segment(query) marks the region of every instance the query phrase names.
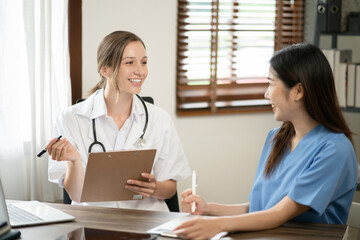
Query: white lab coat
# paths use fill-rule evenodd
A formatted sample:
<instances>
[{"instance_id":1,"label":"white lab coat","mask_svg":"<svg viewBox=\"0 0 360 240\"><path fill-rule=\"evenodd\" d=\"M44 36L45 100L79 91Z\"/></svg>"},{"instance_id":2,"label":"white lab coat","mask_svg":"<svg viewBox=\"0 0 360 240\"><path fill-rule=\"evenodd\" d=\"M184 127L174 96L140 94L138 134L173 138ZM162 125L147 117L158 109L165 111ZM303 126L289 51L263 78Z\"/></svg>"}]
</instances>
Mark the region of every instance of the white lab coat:
<instances>
[{"instance_id":1,"label":"white lab coat","mask_svg":"<svg viewBox=\"0 0 360 240\"><path fill-rule=\"evenodd\" d=\"M107 111L103 95L103 89L97 91L84 101L68 108L58 116L55 126L55 136L61 135L69 140L79 152L84 170L85 171L88 159L88 149L90 145L94 140L92 125L92 119L95 118L96 132L97 140L104 144L106 151L111 151L129 149L136 149L135 144L143 132L145 121L145 113L144 108L140 100L134 94L131 114L119 131L112 117L107 116ZM166 111L152 104L146 103L149 117L147 129L144 138L146 142L143 149L157 149L152 172L158 181L163 181L171 179L177 181L187 178L192 173L189 166L180 141L172 120ZM151 210L169 211L164 201L150 197L140 200L109 202L81 203L83 205L114 207ZM53 161L50 157L48 171L49 181L58 183L62 188L67 167L66 161ZM97 144L92 148L92 152L102 152L101 147ZM80 204L73 201L72 204Z\"/></svg>"}]
</instances>

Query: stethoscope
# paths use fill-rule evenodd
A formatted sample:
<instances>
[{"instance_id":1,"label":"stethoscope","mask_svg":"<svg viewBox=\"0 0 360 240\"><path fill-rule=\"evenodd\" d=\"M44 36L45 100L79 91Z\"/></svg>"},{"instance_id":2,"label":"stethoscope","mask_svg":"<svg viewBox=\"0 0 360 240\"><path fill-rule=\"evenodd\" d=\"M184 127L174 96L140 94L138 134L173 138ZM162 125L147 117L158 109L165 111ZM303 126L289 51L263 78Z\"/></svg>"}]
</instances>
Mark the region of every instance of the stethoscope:
<instances>
[{"instance_id":1,"label":"stethoscope","mask_svg":"<svg viewBox=\"0 0 360 240\"><path fill-rule=\"evenodd\" d=\"M145 111L145 115L146 117L142 135L139 138L135 143L135 147L139 148L140 147L144 147L144 146L146 142L144 138L144 135L146 131L148 123L148 111L145 103L143 99L137 94L136 95L141 101L143 105ZM88 151L88 153L91 153L92 147L97 144L100 145L103 150L103 152L107 152L106 151L105 147L101 142L97 141L96 133L95 120L96 119L92 119L92 126L93 130L94 142L90 144Z\"/></svg>"}]
</instances>

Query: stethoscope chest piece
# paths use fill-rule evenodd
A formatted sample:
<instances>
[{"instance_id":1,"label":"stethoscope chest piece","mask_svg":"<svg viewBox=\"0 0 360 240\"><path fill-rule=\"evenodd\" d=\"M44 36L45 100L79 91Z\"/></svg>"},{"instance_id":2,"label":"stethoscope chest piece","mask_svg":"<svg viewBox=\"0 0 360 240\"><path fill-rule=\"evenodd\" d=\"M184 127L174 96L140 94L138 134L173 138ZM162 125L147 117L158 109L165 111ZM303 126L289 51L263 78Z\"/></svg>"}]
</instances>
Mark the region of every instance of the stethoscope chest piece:
<instances>
[{"instance_id":1,"label":"stethoscope chest piece","mask_svg":"<svg viewBox=\"0 0 360 240\"><path fill-rule=\"evenodd\" d=\"M143 148L145 146L146 142L147 141L143 138L141 137L135 142L134 146L138 148Z\"/></svg>"}]
</instances>

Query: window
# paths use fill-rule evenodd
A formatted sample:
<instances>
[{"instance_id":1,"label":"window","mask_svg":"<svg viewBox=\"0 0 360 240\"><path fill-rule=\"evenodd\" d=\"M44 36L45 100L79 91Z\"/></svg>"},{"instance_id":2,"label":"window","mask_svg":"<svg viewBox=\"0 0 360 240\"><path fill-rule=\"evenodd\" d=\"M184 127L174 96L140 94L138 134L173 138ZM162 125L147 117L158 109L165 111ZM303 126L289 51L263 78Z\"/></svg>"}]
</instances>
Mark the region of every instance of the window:
<instances>
[{"instance_id":1,"label":"window","mask_svg":"<svg viewBox=\"0 0 360 240\"><path fill-rule=\"evenodd\" d=\"M178 26L177 59L177 115L182 116L186 115L217 114L250 111L266 111L271 109L264 96L267 86L267 78L269 66L269 61L275 50L294 43L301 42L303 37L303 28L304 4L303 0L284 1L268 0L178 0Z\"/></svg>"},{"instance_id":2,"label":"window","mask_svg":"<svg viewBox=\"0 0 360 240\"><path fill-rule=\"evenodd\" d=\"M70 90L68 33L68 1L10 0L0 0L0 119L0 167L0 176L7 181L3 182L4 190L9 198L27 200L54 201L62 196L60 189L47 181L47 158L44 154L43 159L36 158L37 151L43 148L51 137L54 123L58 114L70 104L71 94Z\"/></svg>"}]
</instances>

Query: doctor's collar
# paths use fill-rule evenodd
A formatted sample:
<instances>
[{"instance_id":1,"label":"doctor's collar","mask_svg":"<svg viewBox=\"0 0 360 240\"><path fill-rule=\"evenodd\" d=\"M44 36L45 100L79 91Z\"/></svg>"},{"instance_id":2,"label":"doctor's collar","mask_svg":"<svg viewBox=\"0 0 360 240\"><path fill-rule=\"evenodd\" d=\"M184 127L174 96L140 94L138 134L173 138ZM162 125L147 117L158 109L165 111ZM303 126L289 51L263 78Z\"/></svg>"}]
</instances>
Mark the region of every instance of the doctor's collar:
<instances>
[{"instance_id":1,"label":"doctor's collar","mask_svg":"<svg viewBox=\"0 0 360 240\"><path fill-rule=\"evenodd\" d=\"M82 102L78 111L77 110L77 114L82 115L91 119L97 118L103 116L107 116L107 110L105 101L104 97L104 93L103 89L100 89L95 92L87 99L83 102ZM136 119L141 116L145 114L143 110L143 107L141 101L137 98L135 94L133 95L133 99L130 116L131 114Z\"/></svg>"}]
</instances>

